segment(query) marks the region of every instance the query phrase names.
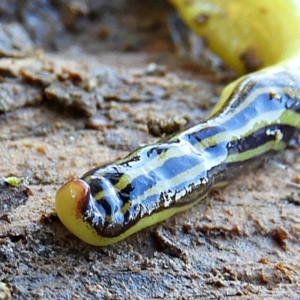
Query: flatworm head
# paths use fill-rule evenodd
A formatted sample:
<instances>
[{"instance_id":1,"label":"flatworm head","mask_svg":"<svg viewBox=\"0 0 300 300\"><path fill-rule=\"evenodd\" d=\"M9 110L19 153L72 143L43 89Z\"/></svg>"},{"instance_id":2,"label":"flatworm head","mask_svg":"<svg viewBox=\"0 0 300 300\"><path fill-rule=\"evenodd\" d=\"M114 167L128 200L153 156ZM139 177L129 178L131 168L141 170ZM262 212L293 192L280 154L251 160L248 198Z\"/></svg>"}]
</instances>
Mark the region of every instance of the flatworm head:
<instances>
[{"instance_id":1,"label":"flatworm head","mask_svg":"<svg viewBox=\"0 0 300 300\"><path fill-rule=\"evenodd\" d=\"M99 245L99 237L97 233L93 227L89 223L85 221L84 217L84 213L89 203L91 195L90 194L90 188L88 184L84 181L80 179L75 179L68 182L61 187L58 191L56 195L55 205L57 214L59 218L66 227L75 235L82 240L90 244L95 245ZM105 245L106 243L105 239L101 241L101 245Z\"/></svg>"}]
</instances>

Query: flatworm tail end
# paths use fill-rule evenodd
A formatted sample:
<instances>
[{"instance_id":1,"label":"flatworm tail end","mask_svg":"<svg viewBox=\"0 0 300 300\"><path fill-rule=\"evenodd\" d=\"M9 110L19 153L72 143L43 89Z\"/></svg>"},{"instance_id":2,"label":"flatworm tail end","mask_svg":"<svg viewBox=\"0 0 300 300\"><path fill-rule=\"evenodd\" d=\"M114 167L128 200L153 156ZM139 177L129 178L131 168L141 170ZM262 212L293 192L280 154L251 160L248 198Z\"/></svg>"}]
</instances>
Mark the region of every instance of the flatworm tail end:
<instances>
[{"instance_id":1,"label":"flatworm tail end","mask_svg":"<svg viewBox=\"0 0 300 300\"><path fill-rule=\"evenodd\" d=\"M95 245L99 245L99 238L94 228L88 223L84 220L82 212L88 204L90 197L90 188L88 184L84 181L80 179L75 179L68 182L61 187L58 191L56 195L55 205L57 214L62 223L75 235L79 238L87 243ZM102 244L106 244L105 241L100 242Z\"/></svg>"}]
</instances>

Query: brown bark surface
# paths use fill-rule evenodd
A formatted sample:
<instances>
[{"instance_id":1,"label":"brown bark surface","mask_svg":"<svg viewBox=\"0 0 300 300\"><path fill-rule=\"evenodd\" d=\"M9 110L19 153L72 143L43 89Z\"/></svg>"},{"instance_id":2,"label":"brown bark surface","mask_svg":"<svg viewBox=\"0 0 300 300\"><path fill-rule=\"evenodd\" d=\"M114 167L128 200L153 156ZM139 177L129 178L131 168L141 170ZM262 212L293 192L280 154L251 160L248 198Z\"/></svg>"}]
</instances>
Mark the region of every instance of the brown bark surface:
<instances>
[{"instance_id":1,"label":"brown bark surface","mask_svg":"<svg viewBox=\"0 0 300 300\"><path fill-rule=\"evenodd\" d=\"M213 72L178 56L174 51L167 25L168 16L171 10L163 1L117 1L109 6L105 1L94 6L90 3L64 2L58 6L44 6L37 1L33 10L29 1L24 1L22 9L5 0L1 7L0 42L0 178L6 178L12 175L23 179L30 192L26 204L13 208L0 219L0 299L5 299L5 286L9 288L13 299L216 299L225 298L246 299L296 299L300 297L300 264L299 149L289 149L264 163L261 167L244 173L226 188L210 194L206 200L192 209L154 227L144 230L117 244L106 247L93 247L82 242L67 231L55 214L54 201L56 190L69 179L79 177L92 168L125 155L140 145L158 140L148 130L157 135L197 123L212 107L224 85L232 79L229 71ZM32 28L28 17L36 16L39 24ZM8 197L0 192L1 209Z\"/></svg>"}]
</instances>

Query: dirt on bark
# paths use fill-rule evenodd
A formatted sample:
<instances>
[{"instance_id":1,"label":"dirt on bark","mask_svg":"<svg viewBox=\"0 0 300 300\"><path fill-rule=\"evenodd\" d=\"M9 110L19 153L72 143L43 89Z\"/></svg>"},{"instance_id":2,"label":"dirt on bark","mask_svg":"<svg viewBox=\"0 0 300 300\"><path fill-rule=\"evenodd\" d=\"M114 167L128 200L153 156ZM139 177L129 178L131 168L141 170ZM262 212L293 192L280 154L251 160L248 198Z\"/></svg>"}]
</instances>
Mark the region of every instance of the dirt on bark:
<instances>
[{"instance_id":1,"label":"dirt on bark","mask_svg":"<svg viewBox=\"0 0 300 300\"><path fill-rule=\"evenodd\" d=\"M72 235L61 223L55 214L54 201L56 192L61 185L70 179L79 177L92 168L124 156L140 145L157 141L157 136L177 131L200 121L214 105L222 89L234 76L220 64L213 70L201 61L178 56L171 38L170 16L173 10L165 1L115 1L109 5L106 1L22 1L22 5L6 0L0 6L0 166L1 185L0 190L0 299L106 299L221 299L225 298L246 299L296 299L300 297L300 206L299 180L300 164L298 147L292 147L253 170L245 172L225 189L213 192L199 205L158 225L142 231L117 244L106 247L89 246ZM15 177L23 180L14 187Z\"/></svg>"}]
</instances>

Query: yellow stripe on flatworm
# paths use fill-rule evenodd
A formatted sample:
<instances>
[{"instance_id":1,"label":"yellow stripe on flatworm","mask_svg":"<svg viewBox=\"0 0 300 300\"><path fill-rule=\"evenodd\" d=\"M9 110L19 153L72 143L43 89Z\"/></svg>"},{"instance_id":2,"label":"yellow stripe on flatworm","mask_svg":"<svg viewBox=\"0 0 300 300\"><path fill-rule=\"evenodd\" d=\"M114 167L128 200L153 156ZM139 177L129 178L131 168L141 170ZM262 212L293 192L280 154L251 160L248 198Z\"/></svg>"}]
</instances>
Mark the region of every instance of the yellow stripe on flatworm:
<instances>
[{"instance_id":1,"label":"yellow stripe on flatworm","mask_svg":"<svg viewBox=\"0 0 300 300\"><path fill-rule=\"evenodd\" d=\"M258 147L254 148L251 149L241 153L238 153L229 155L225 161L225 163L229 163L238 162L242 163L242 162L259 155L266 153L267 150L270 149L278 151L282 150L286 147L286 143L282 142L284 141L279 141L275 140L274 141L270 141Z\"/></svg>"}]
</instances>

